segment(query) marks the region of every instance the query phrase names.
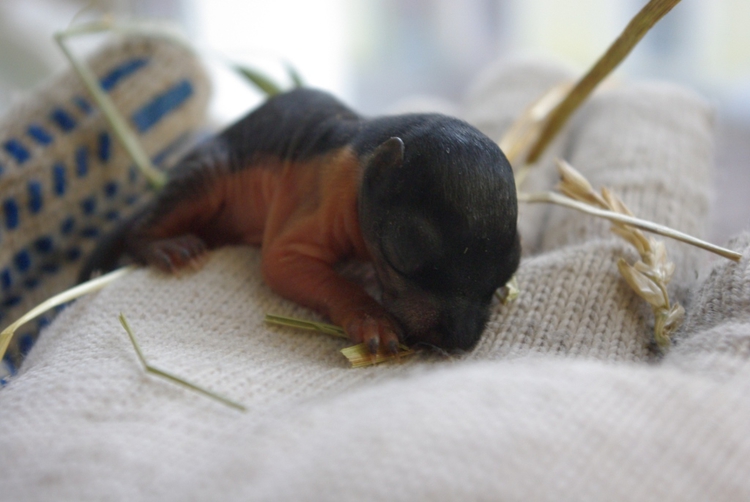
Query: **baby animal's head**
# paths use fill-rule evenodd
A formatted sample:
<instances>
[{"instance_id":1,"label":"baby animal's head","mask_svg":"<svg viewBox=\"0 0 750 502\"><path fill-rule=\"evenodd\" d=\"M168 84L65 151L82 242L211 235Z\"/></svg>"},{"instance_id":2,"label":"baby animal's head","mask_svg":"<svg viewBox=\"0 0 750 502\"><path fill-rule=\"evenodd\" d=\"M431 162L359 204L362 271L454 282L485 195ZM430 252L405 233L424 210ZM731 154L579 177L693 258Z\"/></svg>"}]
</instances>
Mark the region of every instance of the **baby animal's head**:
<instances>
[{"instance_id":1,"label":"baby animal's head","mask_svg":"<svg viewBox=\"0 0 750 502\"><path fill-rule=\"evenodd\" d=\"M359 198L359 218L361 230L373 260L382 291L382 303L401 326L405 343L425 343L448 351L469 350L477 343L486 325L494 292L508 281L517 269L520 258L520 244L516 228L517 204L513 173L507 160L497 145L479 131L462 121L439 115L430 115L422 124L380 144L366 160Z\"/></svg>"}]
</instances>

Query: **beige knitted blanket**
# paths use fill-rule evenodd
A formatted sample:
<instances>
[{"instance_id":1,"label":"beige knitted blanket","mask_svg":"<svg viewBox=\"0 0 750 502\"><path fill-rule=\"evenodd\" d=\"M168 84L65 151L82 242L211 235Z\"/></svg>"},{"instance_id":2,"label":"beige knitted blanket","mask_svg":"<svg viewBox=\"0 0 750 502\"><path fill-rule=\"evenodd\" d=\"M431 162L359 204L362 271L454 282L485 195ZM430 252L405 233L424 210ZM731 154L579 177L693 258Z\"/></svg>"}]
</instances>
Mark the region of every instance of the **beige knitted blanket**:
<instances>
[{"instance_id":1,"label":"beige knitted blanket","mask_svg":"<svg viewBox=\"0 0 750 502\"><path fill-rule=\"evenodd\" d=\"M313 314L276 296L261 282L258 249L220 249L201 272L173 278L142 269L65 310L43 333L18 376L0 391L0 499L14 500L747 500L750 496L750 365L746 364L750 350L750 237L745 234L729 245L746 256L739 264L712 257L681 244L667 243L678 269L672 293L685 304L689 316L673 348L662 358L651 343L651 314L617 274L616 259L635 254L609 233L607 224L566 210L541 206L522 210L526 254L518 274L522 295L508 306L496 305L485 334L473 352L453 359L425 353L399 363L353 370L339 353L346 341L262 324L266 312L314 319ZM705 103L688 91L666 84L627 84L598 94L580 113L550 154L563 155L595 184L611 186L637 214L701 237L706 220L711 182L712 115ZM565 73L549 65L507 61L483 75L465 100L466 118L496 137L524 107ZM116 317L125 312L150 363L246 404L245 414L144 373ZM532 181L537 187L552 183L549 158Z\"/></svg>"}]
</instances>

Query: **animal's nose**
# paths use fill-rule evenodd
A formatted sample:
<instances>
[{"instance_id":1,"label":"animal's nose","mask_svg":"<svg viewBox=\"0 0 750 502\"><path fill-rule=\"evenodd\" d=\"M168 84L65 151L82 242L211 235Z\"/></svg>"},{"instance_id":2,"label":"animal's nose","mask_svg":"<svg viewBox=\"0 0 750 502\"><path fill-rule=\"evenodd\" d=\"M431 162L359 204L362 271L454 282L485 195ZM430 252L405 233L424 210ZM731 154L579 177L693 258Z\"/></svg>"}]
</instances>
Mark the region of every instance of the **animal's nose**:
<instances>
[{"instance_id":1,"label":"animal's nose","mask_svg":"<svg viewBox=\"0 0 750 502\"><path fill-rule=\"evenodd\" d=\"M443 312L440 317L437 328L440 340L438 345L442 348L449 351L463 351L470 350L477 344L487 323L488 309L463 302L460 302L452 308Z\"/></svg>"},{"instance_id":2,"label":"animal's nose","mask_svg":"<svg viewBox=\"0 0 750 502\"><path fill-rule=\"evenodd\" d=\"M436 324L432 328L412 338L411 342L422 342L450 352L467 351L473 348L479 340L484 330L488 315L488 309L483 307L465 302L457 301L441 312Z\"/></svg>"}]
</instances>

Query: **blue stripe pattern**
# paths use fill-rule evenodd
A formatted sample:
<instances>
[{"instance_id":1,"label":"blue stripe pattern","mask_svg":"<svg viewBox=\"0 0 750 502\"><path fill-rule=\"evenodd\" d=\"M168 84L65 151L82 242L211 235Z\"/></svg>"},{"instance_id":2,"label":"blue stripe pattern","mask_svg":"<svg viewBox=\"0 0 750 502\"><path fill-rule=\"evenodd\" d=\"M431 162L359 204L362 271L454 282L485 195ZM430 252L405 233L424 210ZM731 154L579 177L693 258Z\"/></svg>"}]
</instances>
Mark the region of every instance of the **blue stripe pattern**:
<instances>
[{"instance_id":1,"label":"blue stripe pattern","mask_svg":"<svg viewBox=\"0 0 750 502\"><path fill-rule=\"evenodd\" d=\"M115 181L111 181L106 184L104 189L106 197L111 199L112 198L117 194L119 186L117 182Z\"/></svg>"},{"instance_id":2,"label":"blue stripe pattern","mask_svg":"<svg viewBox=\"0 0 750 502\"><path fill-rule=\"evenodd\" d=\"M90 197L83 200L80 204L83 212L87 215L91 215L95 212L96 208L96 200L94 197Z\"/></svg>"},{"instance_id":3,"label":"blue stripe pattern","mask_svg":"<svg viewBox=\"0 0 750 502\"><path fill-rule=\"evenodd\" d=\"M54 274L58 272L60 268L59 264L52 262L48 262L50 263L46 263L42 264L41 269L45 272L50 274Z\"/></svg>"},{"instance_id":4,"label":"blue stripe pattern","mask_svg":"<svg viewBox=\"0 0 750 502\"><path fill-rule=\"evenodd\" d=\"M17 268L20 272L24 272L28 270L31 266L31 256L27 250L22 250L16 254L14 258L14 262Z\"/></svg>"},{"instance_id":5,"label":"blue stripe pattern","mask_svg":"<svg viewBox=\"0 0 750 502\"><path fill-rule=\"evenodd\" d=\"M104 168L116 158L120 163L120 152L110 131L103 129L90 133L82 127L92 125L96 106L89 96L79 94L49 108L43 118L24 123L18 136L0 138L0 153L6 153L12 168L30 163L43 149L58 142L71 142L64 134L79 130L88 137L75 144L73 156L59 156L47 165L42 178L27 178L15 184L17 188L0 197L0 226L2 231L22 229L35 214L35 222L52 211L53 202L46 203L45 197L56 197L58 204L77 193L79 179L102 176L97 189L85 198L68 202L79 206L66 213L49 214L51 221L48 226L60 221L58 229L30 229L36 234L29 242L16 243L9 259L0 265L0 320L8 317L9 309L24 306L30 290L44 287L50 275L66 270L83 257L82 239L97 239L106 227L104 222L114 222L121 218L120 210L135 203L140 197L143 187L143 178L135 168L115 178L97 169ZM133 127L141 134L147 133L166 117L179 108L195 94L194 87L188 79L170 83L171 87L158 94L152 92L143 97L147 99L130 117ZM111 92L151 62L147 57L132 57L113 67L99 79L102 89ZM16 355L4 358L7 368L15 372L19 351L23 356L31 349L37 334L54 315L38 320L31 330L18 334ZM173 143L155 156L155 163L160 163L174 149ZM0 176L4 173L4 166L0 164Z\"/></svg>"},{"instance_id":6,"label":"blue stripe pattern","mask_svg":"<svg viewBox=\"0 0 750 502\"><path fill-rule=\"evenodd\" d=\"M58 108L52 111L50 118L63 132L70 132L76 127L76 123L75 119L62 108Z\"/></svg>"},{"instance_id":7,"label":"blue stripe pattern","mask_svg":"<svg viewBox=\"0 0 750 502\"><path fill-rule=\"evenodd\" d=\"M31 124L27 129L27 134L31 137L39 144L43 146L49 145L53 142L53 138L46 129L41 126L37 124Z\"/></svg>"},{"instance_id":8,"label":"blue stripe pattern","mask_svg":"<svg viewBox=\"0 0 750 502\"><path fill-rule=\"evenodd\" d=\"M37 324L39 329L46 327L51 323L50 319L46 316L42 316L37 320Z\"/></svg>"},{"instance_id":9,"label":"blue stripe pattern","mask_svg":"<svg viewBox=\"0 0 750 502\"><path fill-rule=\"evenodd\" d=\"M30 333L26 333L22 335L19 341L19 349L22 355L27 355L33 345L34 341L34 336Z\"/></svg>"},{"instance_id":10,"label":"blue stripe pattern","mask_svg":"<svg viewBox=\"0 0 750 502\"><path fill-rule=\"evenodd\" d=\"M53 177L54 191L56 195L61 196L65 195L67 182L66 181L66 167L62 164L57 164L53 166Z\"/></svg>"},{"instance_id":11,"label":"blue stripe pattern","mask_svg":"<svg viewBox=\"0 0 750 502\"><path fill-rule=\"evenodd\" d=\"M141 133L146 132L158 122L163 117L171 111L177 108L193 94L193 88L191 84L188 80L183 80L163 93L157 96L150 102L135 112L132 116L132 120L137 129Z\"/></svg>"},{"instance_id":12,"label":"blue stripe pattern","mask_svg":"<svg viewBox=\"0 0 750 502\"><path fill-rule=\"evenodd\" d=\"M0 273L0 283L3 291L7 291L11 287L13 283L10 269L6 267Z\"/></svg>"},{"instance_id":13,"label":"blue stripe pattern","mask_svg":"<svg viewBox=\"0 0 750 502\"><path fill-rule=\"evenodd\" d=\"M3 306L7 308L11 308L16 306L20 304L21 302L21 297L16 295L17 296L11 296L5 299L3 303Z\"/></svg>"},{"instance_id":14,"label":"blue stripe pattern","mask_svg":"<svg viewBox=\"0 0 750 502\"><path fill-rule=\"evenodd\" d=\"M27 189L28 187L28 208L30 213L35 214L39 213L43 206L42 186L39 181L32 180L28 182Z\"/></svg>"},{"instance_id":15,"label":"blue stripe pattern","mask_svg":"<svg viewBox=\"0 0 750 502\"><path fill-rule=\"evenodd\" d=\"M18 206L14 198L9 198L4 201L3 205L5 216L5 221L7 230L12 230L18 227L19 221L19 211Z\"/></svg>"},{"instance_id":16,"label":"blue stripe pattern","mask_svg":"<svg viewBox=\"0 0 750 502\"><path fill-rule=\"evenodd\" d=\"M144 58L139 58L137 59L130 60L119 65L112 70L100 80L101 86L104 90L109 92L120 82L137 71L148 63L148 59Z\"/></svg>"},{"instance_id":17,"label":"blue stripe pattern","mask_svg":"<svg viewBox=\"0 0 750 502\"><path fill-rule=\"evenodd\" d=\"M89 115L93 110L91 105L86 99L81 96L77 96L72 99L77 106L85 115Z\"/></svg>"},{"instance_id":18,"label":"blue stripe pattern","mask_svg":"<svg viewBox=\"0 0 750 502\"><path fill-rule=\"evenodd\" d=\"M30 156L29 152L19 140L15 139L11 139L6 141L3 146L6 151L15 159L18 164L22 164L29 160Z\"/></svg>"},{"instance_id":19,"label":"blue stripe pattern","mask_svg":"<svg viewBox=\"0 0 750 502\"><path fill-rule=\"evenodd\" d=\"M75 261L79 259L81 257L82 253L81 249L77 247L72 247L66 251L66 257L70 262Z\"/></svg>"},{"instance_id":20,"label":"blue stripe pattern","mask_svg":"<svg viewBox=\"0 0 750 502\"><path fill-rule=\"evenodd\" d=\"M78 148L75 155L76 171L78 177L80 178L85 177L88 173L88 151L87 147L83 146Z\"/></svg>"},{"instance_id":21,"label":"blue stripe pattern","mask_svg":"<svg viewBox=\"0 0 750 502\"><path fill-rule=\"evenodd\" d=\"M6 353L3 359L3 362L7 369L10 375L13 376L17 373L17 369L16 364L15 364L10 356L10 353L6 352Z\"/></svg>"},{"instance_id":22,"label":"blue stripe pattern","mask_svg":"<svg viewBox=\"0 0 750 502\"><path fill-rule=\"evenodd\" d=\"M111 156L111 137L106 131L99 134L98 139L98 157L101 162L104 163L108 162Z\"/></svg>"},{"instance_id":23,"label":"blue stripe pattern","mask_svg":"<svg viewBox=\"0 0 750 502\"><path fill-rule=\"evenodd\" d=\"M85 238L95 239L99 236L100 232L98 228L93 226L91 227L87 227L81 230L81 236Z\"/></svg>"},{"instance_id":24,"label":"blue stripe pattern","mask_svg":"<svg viewBox=\"0 0 750 502\"><path fill-rule=\"evenodd\" d=\"M37 252L41 254L48 254L53 250L54 246L52 238L49 236L43 236L34 241L34 246Z\"/></svg>"},{"instance_id":25,"label":"blue stripe pattern","mask_svg":"<svg viewBox=\"0 0 750 502\"><path fill-rule=\"evenodd\" d=\"M60 233L65 236L70 234L73 230L75 226L75 220L72 216L65 219L61 224L60 229Z\"/></svg>"}]
</instances>

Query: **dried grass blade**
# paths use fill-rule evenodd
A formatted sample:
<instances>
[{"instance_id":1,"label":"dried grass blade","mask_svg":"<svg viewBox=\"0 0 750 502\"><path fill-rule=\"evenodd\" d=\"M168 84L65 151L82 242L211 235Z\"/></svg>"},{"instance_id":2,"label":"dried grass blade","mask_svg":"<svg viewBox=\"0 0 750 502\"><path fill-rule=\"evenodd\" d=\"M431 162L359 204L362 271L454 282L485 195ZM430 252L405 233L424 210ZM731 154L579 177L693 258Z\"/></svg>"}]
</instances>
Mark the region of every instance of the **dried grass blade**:
<instances>
[{"instance_id":1,"label":"dried grass blade","mask_svg":"<svg viewBox=\"0 0 750 502\"><path fill-rule=\"evenodd\" d=\"M132 330L124 315L120 312L119 319L121 324L125 330L145 371L165 379L216 400L226 405L242 411L246 411L246 407L240 403L234 401L173 374L150 365L145 358Z\"/></svg>"},{"instance_id":2,"label":"dried grass blade","mask_svg":"<svg viewBox=\"0 0 750 502\"><path fill-rule=\"evenodd\" d=\"M54 37L58 45L89 92L123 146L139 169L153 187L160 188L166 183L166 175L155 168L150 159L141 146L135 134L119 112L110 98L102 89L96 77L90 68L82 61L75 57L66 44L65 40L70 36L107 31L112 28L112 23L104 21L104 22L91 23L62 32L55 33Z\"/></svg>"},{"instance_id":3,"label":"dried grass blade","mask_svg":"<svg viewBox=\"0 0 750 502\"><path fill-rule=\"evenodd\" d=\"M238 73L255 86L262 92L269 97L282 93L283 91L282 87L275 81L262 72L256 70L240 64L232 64L232 69Z\"/></svg>"},{"instance_id":4,"label":"dried grass blade","mask_svg":"<svg viewBox=\"0 0 750 502\"><path fill-rule=\"evenodd\" d=\"M538 139L531 149L526 159L527 165L536 162L575 110L583 103L599 84L603 80L621 63L649 30L681 0L651 0L635 16L603 55L550 114Z\"/></svg>"},{"instance_id":5,"label":"dried grass blade","mask_svg":"<svg viewBox=\"0 0 750 502\"><path fill-rule=\"evenodd\" d=\"M511 165L515 167L520 158L527 152L532 143L537 140L545 119L552 110L557 106L574 85L570 82L563 82L552 87L539 98L526 108L505 133L498 143ZM519 172L515 177L522 178L523 174ZM517 187L521 184L523 180L517 180Z\"/></svg>"},{"instance_id":6,"label":"dried grass blade","mask_svg":"<svg viewBox=\"0 0 750 502\"><path fill-rule=\"evenodd\" d=\"M552 203L580 211L595 216L638 228L696 246L734 261L738 261L743 257L740 253L721 247L659 224L607 210L601 209L572 199L566 196L550 192L526 193L520 192L518 196L518 201L530 203Z\"/></svg>"},{"instance_id":7,"label":"dried grass blade","mask_svg":"<svg viewBox=\"0 0 750 502\"><path fill-rule=\"evenodd\" d=\"M376 355L372 355L365 344L360 344L341 349L341 353L349 360L353 368L365 367L393 360L394 357L398 358L413 355L414 351L403 345L399 345L400 352L395 356L381 351Z\"/></svg>"},{"instance_id":8,"label":"dried grass blade","mask_svg":"<svg viewBox=\"0 0 750 502\"><path fill-rule=\"evenodd\" d=\"M46 300L32 309L16 321L7 327L0 334L0 360L4 355L7 347L15 332L20 326L49 310L55 307L62 305L87 294L96 291L113 282L134 270L134 267L124 267L107 274L78 285Z\"/></svg>"},{"instance_id":9,"label":"dried grass blade","mask_svg":"<svg viewBox=\"0 0 750 502\"><path fill-rule=\"evenodd\" d=\"M305 86L304 80L299 72L291 63L287 61L284 64L286 70L295 88L301 88Z\"/></svg>"},{"instance_id":10,"label":"dried grass blade","mask_svg":"<svg viewBox=\"0 0 750 502\"><path fill-rule=\"evenodd\" d=\"M264 319L266 323L282 326L320 332L342 338L349 338L341 327L333 325L283 316L267 314ZM381 352L375 356L372 355L364 344L358 344L341 350L342 354L346 356L354 367L361 367L379 363L393 359L395 356ZM401 343L399 346L400 351L395 357L401 357L412 355L413 351Z\"/></svg>"},{"instance_id":11,"label":"dried grass blade","mask_svg":"<svg viewBox=\"0 0 750 502\"><path fill-rule=\"evenodd\" d=\"M312 331L316 331L338 337L348 339L348 337L343 329L334 325L298 319L284 316L280 316L271 314L267 314L264 319L264 322L271 324Z\"/></svg>"},{"instance_id":12,"label":"dried grass blade","mask_svg":"<svg viewBox=\"0 0 750 502\"><path fill-rule=\"evenodd\" d=\"M516 300L520 294L520 289L516 275L513 275L511 279L502 287L495 291L495 295L497 299L501 302L501 304L505 305Z\"/></svg>"}]
</instances>

